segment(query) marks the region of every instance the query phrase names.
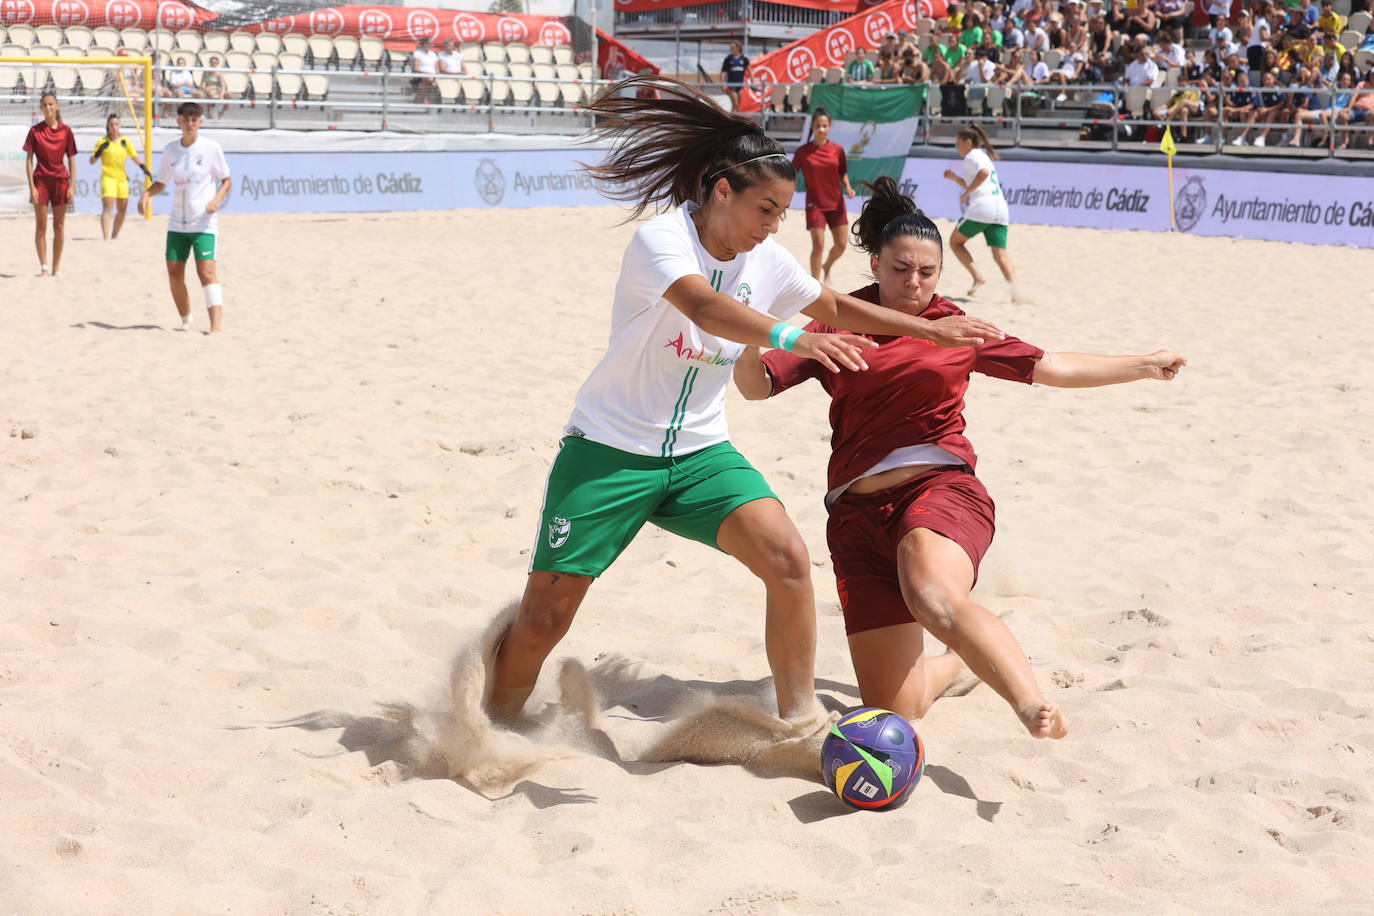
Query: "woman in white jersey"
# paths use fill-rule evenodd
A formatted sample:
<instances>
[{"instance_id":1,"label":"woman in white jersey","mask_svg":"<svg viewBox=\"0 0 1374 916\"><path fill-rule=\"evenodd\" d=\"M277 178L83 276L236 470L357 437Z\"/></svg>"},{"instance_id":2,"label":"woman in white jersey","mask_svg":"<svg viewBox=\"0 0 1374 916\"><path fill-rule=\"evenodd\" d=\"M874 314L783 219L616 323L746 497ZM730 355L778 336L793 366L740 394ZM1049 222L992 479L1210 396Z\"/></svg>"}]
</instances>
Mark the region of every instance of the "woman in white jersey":
<instances>
[{"instance_id":1,"label":"woman in white jersey","mask_svg":"<svg viewBox=\"0 0 1374 916\"><path fill-rule=\"evenodd\" d=\"M994 260L1010 286L1013 302L1025 302L1017 289L1015 269L1007 252L1009 212L993 160L998 157L982 128L977 125L969 125L959 130L956 136L956 147L963 160L963 177L947 169L943 175L964 189L959 198L963 208L961 217L950 239L950 246L957 259L970 272L973 282L966 295L973 297L986 282L967 247L967 242L980 234L985 235Z\"/></svg>"},{"instance_id":2,"label":"woman in white jersey","mask_svg":"<svg viewBox=\"0 0 1374 916\"><path fill-rule=\"evenodd\" d=\"M194 251L198 276L202 286L209 315L211 332L222 331L223 292L217 276L217 216L232 186L230 171L222 149L216 141L198 137L204 111L197 102L183 102L177 109L177 122L183 135L164 149L158 170L157 179L144 193L140 211L150 198L171 187L173 199L166 244L166 261L170 287L183 329L188 329L193 322L185 276L186 262Z\"/></svg>"},{"instance_id":3,"label":"woman in white jersey","mask_svg":"<svg viewBox=\"0 0 1374 916\"><path fill-rule=\"evenodd\" d=\"M535 685L542 662L566 633L593 580L606 570L647 521L732 555L763 581L766 591L766 649L782 718L809 714L814 706L815 614L808 555L798 531L761 475L731 446L723 408L732 365L747 346L770 344L819 362L829 371L862 371L865 341L836 334L807 334L785 320L801 312L837 328L920 337L944 346L968 346L1002 335L993 325L965 316L930 323L827 290L769 235L775 233L795 191L795 169L780 145L750 119L732 115L682 82L643 75L618 83L587 108L601 119L593 137L614 143L603 163L588 170L639 215L650 207L673 207L641 225L625 252L615 291L608 351L581 388L546 486L538 534L519 612L496 652L487 707L498 720L516 720Z\"/></svg>"}]
</instances>

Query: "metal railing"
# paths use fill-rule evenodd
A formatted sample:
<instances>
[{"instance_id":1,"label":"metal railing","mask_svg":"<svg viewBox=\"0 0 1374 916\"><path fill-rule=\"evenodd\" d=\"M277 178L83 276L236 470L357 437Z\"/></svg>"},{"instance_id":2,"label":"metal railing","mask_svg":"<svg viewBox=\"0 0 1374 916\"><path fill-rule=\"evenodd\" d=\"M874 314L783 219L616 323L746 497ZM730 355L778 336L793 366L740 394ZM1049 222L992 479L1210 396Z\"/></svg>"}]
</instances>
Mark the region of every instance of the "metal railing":
<instances>
[{"instance_id":1,"label":"metal railing","mask_svg":"<svg viewBox=\"0 0 1374 916\"><path fill-rule=\"evenodd\" d=\"M207 125L251 129L317 129L396 130L419 132L493 132L499 130L524 130L553 134L580 134L590 127L593 119L581 106L608 85L607 81L441 74L432 75L398 71L291 70L277 66L269 70L192 67L155 69L154 120L158 126L171 126L178 103L195 100L205 108ZM126 104L125 97L105 85L58 93L58 102L101 106L100 119ZM225 87L241 81L245 88L224 98L203 97L204 74L217 73ZM169 72L190 71L195 84L194 95L161 95L173 88L165 81ZM27 87L21 92L0 92L0 103L34 107L43 87ZM529 103L515 100L515 86L529 87ZM432 87L411 84L422 79L434 79ZM480 95L470 92L480 84Z\"/></svg>"},{"instance_id":2,"label":"metal railing","mask_svg":"<svg viewBox=\"0 0 1374 916\"><path fill-rule=\"evenodd\" d=\"M1129 88L1119 84L1085 84L1018 86L991 83L946 85L928 83L915 146L952 144L957 128L970 123L982 124L995 145L1035 147L1064 147L1067 133L1075 133L1072 145L1079 148L1140 150L1158 148L1160 137L1145 138L1148 129L1170 127L1180 153L1217 153L1245 155L1238 150L1261 149L1229 143L1231 136L1267 131L1273 142L1262 148L1268 155L1279 149L1285 154L1311 158L1350 155L1363 158L1374 141L1374 124L1339 123L1336 94L1360 95L1361 90L1299 87L1247 87L1250 94L1317 95L1324 105L1310 110L1322 113L1326 121L1302 125L1302 136L1324 133L1322 146L1280 147L1277 140L1296 129L1290 110L1283 121L1268 122L1227 119L1227 98L1236 88L1168 86ZM1216 111L1212 116L1183 119L1156 116L1179 93L1200 92L1202 111L1215 104ZM782 127L806 111L780 111L769 107L769 93L761 93L766 103L760 116L769 132L783 132ZM948 113L943 98L939 113L932 113L932 99L943 96L962 102L963 111ZM811 84L782 84L785 98L809 92ZM1135 99L1137 91L1144 92L1138 110L1127 111L1127 99ZM872 87L889 91L915 91L917 87L910 85ZM1368 139L1364 149L1351 148L1360 137ZM1182 138L1182 133L1200 130L1205 136Z\"/></svg>"}]
</instances>

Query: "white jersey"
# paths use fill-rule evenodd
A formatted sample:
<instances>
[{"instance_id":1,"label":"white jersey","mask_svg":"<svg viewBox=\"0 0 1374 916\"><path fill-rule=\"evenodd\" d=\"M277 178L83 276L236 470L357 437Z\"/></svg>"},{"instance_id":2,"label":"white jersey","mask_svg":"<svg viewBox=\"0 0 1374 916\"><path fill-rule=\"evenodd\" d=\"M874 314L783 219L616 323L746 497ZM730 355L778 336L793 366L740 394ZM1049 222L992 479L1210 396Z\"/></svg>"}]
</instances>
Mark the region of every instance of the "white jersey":
<instances>
[{"instance_id":1,"label":"white jersey","mask_svg":"<svg viewBox=\"0 0 1374 916\"><path fill-rule=\"evenodd\" d=\"M682 456L729 440L723 403L734 365L745 346L710 334L693 323L662 296L673 283L684 276L701 275L710 285L754 310L785 321L819 298L822 288L783 247L771 238L728 261L718 261L702 245L691 215L697 205L689 203L647 221L638 229L624 254L614 298L609 349L579 390L566 432L630 453L662 457Z\"/></svg>"},{"instance_id":2,"label":"white jersey","mask_svg":"<svg viewBox=\"0 0 1374 916\"><path fill-rule=\"evenodd\" d=\"M1001 225L1009 225L1009 213L995 166L985 150L974 147L963 159L963 177L967 188L982 170L989 171L988 178L972 191L962 218L978 222Z\"/></svg>"},{"instance_id":3,"label":"white jersey","mask_svg":"<svg viewBox=\"0 0 1374 916\"><path fill-rule=\"evenodd\" d=\"M171 194L172 208L168 231L188 233L215 233L217 229L217 214L206 214L206 207L215 196L223 179L230 177L230 171L222 149L217 142L199 137L190 147L183 146L180 140L172 142L163 151L156 180L164 184Z\"/></svg>"}]
</instances>

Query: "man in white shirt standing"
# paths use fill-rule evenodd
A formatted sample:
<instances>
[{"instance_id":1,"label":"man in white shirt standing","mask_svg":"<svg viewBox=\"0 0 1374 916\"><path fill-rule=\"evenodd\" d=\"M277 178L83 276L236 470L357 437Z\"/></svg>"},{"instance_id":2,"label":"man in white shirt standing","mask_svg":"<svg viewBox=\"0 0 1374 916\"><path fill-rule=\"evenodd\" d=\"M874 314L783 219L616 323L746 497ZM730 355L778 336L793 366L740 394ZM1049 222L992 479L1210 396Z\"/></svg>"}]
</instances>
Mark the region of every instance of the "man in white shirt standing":
<instances>
[{"instance_id":1,"label":"man in white shirt standing","mask_svg":"<svg viewBox=\"0 0 1374 916\"><path fill-rule=\"evenodd\" d=\"M418 103L437 102L438 96L435 78L438 71L439 56L430 48L430 39L421 37L411 57L411 70L418 75L412 79L412 86L415 91L414 101Z\"/></svg>"},{"instance_id":2,"label":"man in white shirt standing","mask_svg":"<svg viewBox=\"0 0 1374 916\"><path fill-rule=\"evenodd\" d=\"M177 108L177 122L183 135L164 149L158 168L157 179L145 192L140 211L150 198L170 188L172 193L172 209L166 242L166 261L170 287L183 329L189 329L193 321L185 278L186 262L194 251L198 276L204 292L212 333L222 331L223 291L217 277L217 216L232 186L230 171L221 146L213 140L199 137L203 114L202 105L185 101Z\"/></svg>"}]
</instances>

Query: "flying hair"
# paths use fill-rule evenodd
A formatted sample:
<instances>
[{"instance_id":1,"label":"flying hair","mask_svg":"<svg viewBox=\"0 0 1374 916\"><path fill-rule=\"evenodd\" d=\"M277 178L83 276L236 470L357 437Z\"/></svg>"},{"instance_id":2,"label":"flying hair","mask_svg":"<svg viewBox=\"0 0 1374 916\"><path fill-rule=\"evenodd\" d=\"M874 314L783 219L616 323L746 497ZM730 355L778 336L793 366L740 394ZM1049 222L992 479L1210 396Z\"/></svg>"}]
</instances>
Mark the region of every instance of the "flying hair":
<instances>
[{"instance_id":1,"label":"flying hair","mask_svg":"<svg viewBox=\"0 0 1374 916\"><path fill-rule=\"evenodd\" d=\"M943 251L942 238L937 227L916 205L912 199L901 192L895 180L887 176L882 176L872 182L862 182L870 194L851 230L855 246L876 258L888 243L899 237L910 236L935 242Z\"/></svg>"},{"instance_id":2,"label":"flying hair","mask_svg":"<svg viewBox=\"0 0 1374 916\"><path fill-rule=\"evenodd\" d=\"M586 107L589 112L602 117L586 137L590 141L610 141L613 147L600 163L582 167L603 185L604 194L633 205L632 220L652 207L659 211L690 201L706 206L713 183L723 177L735 193L768 179L795 181L796 172L781 145L750 119L729 113L691 86L674 79L656 76L635 76L614 84Z\"/></svg>"}]
</instances>

